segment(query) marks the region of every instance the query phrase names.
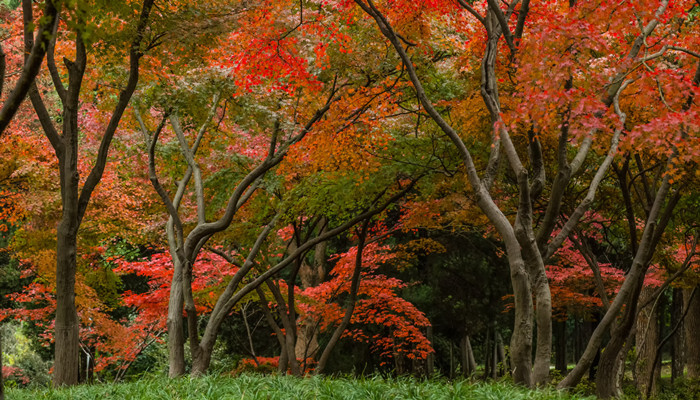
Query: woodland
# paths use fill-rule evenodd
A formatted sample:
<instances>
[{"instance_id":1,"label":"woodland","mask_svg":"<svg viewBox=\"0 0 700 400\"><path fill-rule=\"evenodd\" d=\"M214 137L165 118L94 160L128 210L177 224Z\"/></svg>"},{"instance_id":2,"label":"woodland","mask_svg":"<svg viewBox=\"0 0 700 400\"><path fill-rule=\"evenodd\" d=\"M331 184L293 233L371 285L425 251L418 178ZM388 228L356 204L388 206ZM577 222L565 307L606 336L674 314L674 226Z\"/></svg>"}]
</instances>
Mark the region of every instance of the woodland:
<instances>
[{"instance_id":1,"label":"woodland","mask_svg":"<svg viewBox=\"0 0 700 400\"><path fill-rule=\"evenodd\" d=\"M158 377L168 386L187 376L196 387L230 375L287 386L287 374L318 385L327 377L399 379L395 386L476 395L483 381L505 382L516 390L561 390L607 398L700 398L700 115L700 0L167 0L0 0L0 394L98 383L130 385Z\"/></svg>"}]
</instances>

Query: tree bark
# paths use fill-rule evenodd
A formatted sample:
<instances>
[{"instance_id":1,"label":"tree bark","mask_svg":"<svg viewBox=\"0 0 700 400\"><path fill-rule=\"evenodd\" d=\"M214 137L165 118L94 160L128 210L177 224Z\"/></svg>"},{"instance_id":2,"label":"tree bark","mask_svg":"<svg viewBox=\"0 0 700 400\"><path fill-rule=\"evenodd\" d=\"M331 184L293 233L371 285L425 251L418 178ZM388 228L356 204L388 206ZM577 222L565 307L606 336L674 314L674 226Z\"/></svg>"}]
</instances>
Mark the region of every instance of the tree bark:
<instances>
[{"instance_id":1,"label":"tree bark","mask_svg":"<svg viewBox=\"0 0 700 400\"><path fill-rule=\"evenodd\" d=\"M671 354L672 360L671 381L674 382L675 380L684 376L685 362L685 330L681 317L683 313L683 296L683 290L679 288L674 288L673 293L671 317L671 327L673 327L680 323L680 324L673 337Z\"/></svg>"},{"instance_id":2,"label":"tree bark","mask_svg":"<svg viewBox=\"0 0 700 400\"><path fill-rule=\"evenodd\" d=\"M685 346L686 355L687 377L690 379L696 379L700 378L700 295L696 294L691 298L692 289L685 289L682 297L690 300L687 306L687 314L683 324L685 328L685 334L686 348Z\"/></svg>"},{"instance_id":3,"label":"tree bark","mask_svg":"<svg viewBox=\"0 0 700 400\"><path fill-rule=\"evenodd\" d=\"M470 377L476 370L476 363L472 347L470 341L469 335L467 333L462 337L460 347L461 351L461 355L462 371L465 378Z\"/></svg>"},{"instance_id":4,"label":"tree bark","mask_svg":"<svg viewBox=\"0 0 700 400\"><path fill-rule=\"evenodd\" d=\"M642 283L641 280L635 289L623 313L622 319L620 323L612 333L611 338L605 347L601 355L596 380L596 388L598 397L605 399L619 396L620 392L618 377L619 368L624 368L624 361L626 354L621 354L636 319L637 305Z\"/></svg>"},{"instance_id":5,"label":"tree bark","mask_svg":"<svg viewBox=\"0 0 700 400\"><path fill-rule=\"evenodd\" d=\"M659 329L656 308L655 306L648 306L641 310L637 318L636 338L635 339L636 343L637 359L635 367L635 378L637 389L642 393L655 393L656 383L660 375L660 366L656 357L656 352L659 340ZM653 288L646 287L641 290L640 302L645 302L651 299L655 291Z\"/></svg>"},{"instance_id":6,"label":"tree bark","mask_svg":"<svg viewBox=\"0 0 700 400\"><path fill-rule=\"evenodd\" d=\"M315 359L316 355L319 350L318 333L318 322L312 318L306 318L298 323L297 338L295 350L296 358L301 360L305 364L307 358ZM299 273L302 290L312 287L316 287L324 281L326 273L326 258L327 242L325 241L318 244L314 247L314 256L312 265L303 260ZM319 234L323 234L326 230L327 221L324 217L319 222L321 229Z\"/></svg>"},{"instance_id":7,"label":"tree bark","mask_svg":"<svg viewBox=\"0 0 700 400\"><path fill-rule=\"evenodd\" d=\"M57 241L55 343L54 386L78 384L80 362L79 331L79 323L75 301L75 283L77 248L77 233L80 225L78 155L78 123L79 97L85 66L86 55L81 35L77 34L75 44L77 53L75 62L69 63L69 84L63 107L63 151L59 155L59 166L62 202L62 217L57 230Z\"/></svg>"},{"instance_id":8,"label":"tree bark","mask_svg":"<svg viewBox=\"0 0 700 400\"><path fill-rule=\"evenodd\" d=\"M506 353L504 345L503 340L500 334L496 330L496 347L498 371L499 376L504 376L508 370L508 362L506 358Z\"/></svg>"},{"instance_id":9,"label":"tree bark","mask_svg":"<svg viewBox=\"0 0 700 400\"><path fill-rule=\"evenodd\" d=\"M77 249L76 234L69 231L76 230L70 226L74 220L69 216L65 216L59 227L57 251L56 290L55 344L54 384L58 386L63 385L74 385L78 383L80 363L79 334L79 326L75 300L76 249ZM68 213L64 210L64 215Z\"/></svg>"},{"instance_id":10,"label":"tree bark","mask_svg":"<svg viewBox=\"0 0 700 400\"><path fill-rule=\"evenodd\" d=\"M184 347L185 341L183 312L184 298L182 290L183 274L183 268L177 257L173 257L173 277L171 282L168 306L167 326L168 334L169 368L168 377L174 378L185 374L186 369Z\"/></svg>"},{"instance_id":11,"label":"tree bark","mask_svg":"<svg viewBox=\"0 0 700 400\"><path fill-rule=\"evenodd\" d=\"M557 321L554 325L556 334L555 335L555 343L556 347L555 352L555 367L562 375L562 376L566 374L567 370L566 348L567 344L566 337L566 321Z\"/></svg>"}]
</instances>

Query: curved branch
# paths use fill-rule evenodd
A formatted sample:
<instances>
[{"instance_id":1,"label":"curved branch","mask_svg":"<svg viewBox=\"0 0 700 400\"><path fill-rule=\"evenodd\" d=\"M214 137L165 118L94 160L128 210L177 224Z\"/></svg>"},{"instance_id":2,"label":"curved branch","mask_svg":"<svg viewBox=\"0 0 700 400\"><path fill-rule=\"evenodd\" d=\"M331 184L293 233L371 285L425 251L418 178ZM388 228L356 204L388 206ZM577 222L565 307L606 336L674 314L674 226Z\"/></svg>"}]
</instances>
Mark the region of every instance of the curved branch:
<instances>
[{"instance_id":1,"label":"curved branch","mask_svg":"<svg viewBox=\"0 0 700 400\"><path fill-rule=\"evenodd\" d=\"M591 182L586 195L566 222L559 233L546 248L543 259L548 260L559 248L563 242L570 234L580 219L589 208L593 201L598 187L606 174L617 152L620 136L624 128L624 124L626 119L626 114L621 111L619 104L619 95L632 81L627 79L618 89L613 99L615 111L620 119L619 126L613 134L608 152L605 158L601 164Z\"/></svg>"},{"instance_id":2,"label":"curved branch","mask_svg":"<svg viewBox=\"0 0 700 400\"><path fill-rule=\"evenodd\" d=\"M155 0L144 0L137 27L135 36L131 44L129 56L130 61L129 72L129 76L126 87L120 93L119 98L111 117L100 144L97 157L94 165L80 193L78 204L78 224L81 221L84 215L92 193L101 180L105 167L111 142L121 120L121 118L136 88L139 78L139 63L143 54L141 47L153 4Z\"/></svg>"},{"instance_id":3,"label":"curved branch","mask_svg":"<svg viewBox=\"0 0 700 400\"><path fill-rule=\"evenodd\" d=\"M60 6L55 4L53 0L45 0L44 14L40 21L39 29L36 36L36 39L31 47L31 51L26 58L22 73L13 90L0 109L0 137L1 137L23 101L29 92L34 81L39 72L42 63L53 36L52 34L55 21L59 13ZM29 18L31 23L31 15L25 15L25 21Z\"/></svg>"},{"instance_id":4,"label":"curved branch","mask_svg":"<svg viewBox=\"0 0 700 400\"><path fill-rule=\"evenodd\" d=\"M197 225L189 234L185 244L185 255L189 258L193 253L195 247L201 238L225 230L230 224L236 212L240 207L240 200L248 193L253 193L249 190L254 183L271 169L282 161L290 147L302 139L323 116L329 110L332 103L336 101L335 93L336 89L334 87L325 104L322 108L318 110L302 129L301 132L290 139L283 144L276 153L273 152L276 145L277 132L272 136L270 152L266 159L244 177L230 196L223 215L216 221Z\"/></svg>"}]
</instances>

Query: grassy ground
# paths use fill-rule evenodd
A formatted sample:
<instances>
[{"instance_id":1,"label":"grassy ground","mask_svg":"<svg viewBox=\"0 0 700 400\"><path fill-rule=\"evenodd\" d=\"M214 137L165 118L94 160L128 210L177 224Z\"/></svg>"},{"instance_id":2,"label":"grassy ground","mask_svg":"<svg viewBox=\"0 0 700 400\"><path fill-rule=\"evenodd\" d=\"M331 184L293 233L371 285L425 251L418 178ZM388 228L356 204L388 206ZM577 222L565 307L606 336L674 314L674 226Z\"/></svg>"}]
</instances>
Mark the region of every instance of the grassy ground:
<instances>
[{"instance_id":1,"label":"grassy ground","mask_svg":"<svg viewBox=\"0 0 700 400\"><path fill-rule=\"evenodd\" d=\"M582 399L583 397L552 391L530 391L520 387L497 383L485 384L481 383L473 384L467 382L421 381L405 378L385 380L380 378L354 379L340 378L310 378L300 379L284 376L243 375L235 378L225 377L184 378L172 380L163 378L142 380L129 383L84 385L72 388L62 389L24 390L12 389L6 394L7 400L19 400L64 399L69 400L146 399L150 400L193 399L278 399L282 400L301 399L363 399L495 399L518 400L522 399L569 400Z\"/></svg>"}]
</instances>

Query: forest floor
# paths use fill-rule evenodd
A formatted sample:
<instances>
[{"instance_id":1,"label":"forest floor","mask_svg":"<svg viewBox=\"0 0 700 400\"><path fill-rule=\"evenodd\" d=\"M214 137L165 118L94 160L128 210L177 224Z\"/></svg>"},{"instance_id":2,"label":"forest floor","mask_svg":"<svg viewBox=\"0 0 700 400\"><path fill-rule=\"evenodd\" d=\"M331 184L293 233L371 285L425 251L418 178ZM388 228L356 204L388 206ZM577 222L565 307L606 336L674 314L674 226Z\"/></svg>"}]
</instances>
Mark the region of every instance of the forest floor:
<instances>
[{"instance_id":1,"label":"forest floor","mask_svg":"<svg viewBox=\"0 0 700 400\"><path fill-rule=\"evenodd\" d=\"M474 383L467 381L449 382L445 380L419 380L408 378L386 379L375 377L362 379L321 377L307 378L302 379L286 376L241 375L236 377L220 376L209 376L201 378L184 378L171 380L164 378L144 379L128 383L83 385L70 388L30 390L26 389L11 389L5 394L8 400L64 400L146 399L150 400L195 399L278 399L283 400L300 399L388 399L454 399L561 400L594 399L552 390L531 390L502 383Z\"/></svg>"}]
</instances>

